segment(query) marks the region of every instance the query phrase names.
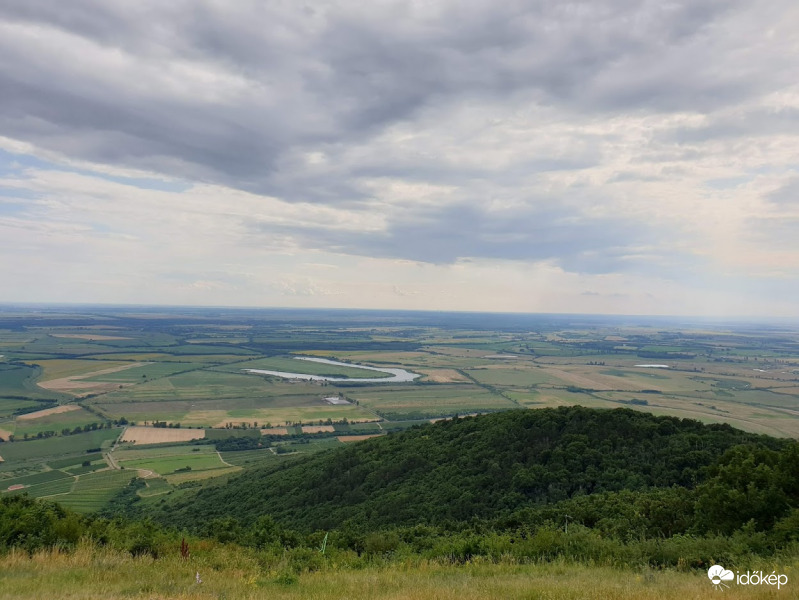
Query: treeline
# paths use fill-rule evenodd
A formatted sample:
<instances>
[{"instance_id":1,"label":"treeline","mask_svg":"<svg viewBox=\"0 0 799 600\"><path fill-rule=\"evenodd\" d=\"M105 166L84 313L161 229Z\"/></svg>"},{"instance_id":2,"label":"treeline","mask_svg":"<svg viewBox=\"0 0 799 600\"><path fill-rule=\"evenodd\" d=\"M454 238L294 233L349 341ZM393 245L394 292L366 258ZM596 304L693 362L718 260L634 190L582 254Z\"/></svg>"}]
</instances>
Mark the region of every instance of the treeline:
<instances>
[{"instance_id":1,"label":"treeline","mask_svg":"<svg viewBox=\"0 0 799 600\"><path fill-rule=\"evenodd\" d=\"M90 432L105 428L110 429L114 426L111 422L101 423L94 422L83 426L77 426L73 428L63 428L60 432L61 436L75 435ZM22 437L17 436L12 434L8 436L8 442L35 440L36 439L44 439L54 437L58 435L57 431L51 430L40 431L35 434L24 433ZM0 442L5 441L1 437Z\"/></svg>"},{"instance_id":2,"label":"treeline","mask_svg":"<svg viewBox=\"0 0 799 600\"><path fill-rule=\"evenodd\" d=\"M762 567L764 560L786 562L798 557L797 528L786 522L780 533L763 534L743 528L729 535L710 533L702 535L676 534L668 537L609 535L600 528L590 528L574 522L567 524L549 520L540 525L528 524L503 530L480 520L461 524L457 527L419 525L371 531L347 527L326 531L300 532L284 527L267 515L247 523L228 517L201 523L194 534L150 522L82 516L55 504L22 496L0 497L0 554L16 548L31 553L52 548L68 551L81 543L127 551L134 556L146 555L156 558L179 555L181 547L201 553L221 544L238 553L237 545L253 555L265 570L285 569L284 576L322 569L357 568L376 563L387 564L429 560L453 565L476 560L518 563L563 560L574 562L639 568L643 566L705 569L712 564L721 563L730 568Z\"/></svg>"}]
</instances>

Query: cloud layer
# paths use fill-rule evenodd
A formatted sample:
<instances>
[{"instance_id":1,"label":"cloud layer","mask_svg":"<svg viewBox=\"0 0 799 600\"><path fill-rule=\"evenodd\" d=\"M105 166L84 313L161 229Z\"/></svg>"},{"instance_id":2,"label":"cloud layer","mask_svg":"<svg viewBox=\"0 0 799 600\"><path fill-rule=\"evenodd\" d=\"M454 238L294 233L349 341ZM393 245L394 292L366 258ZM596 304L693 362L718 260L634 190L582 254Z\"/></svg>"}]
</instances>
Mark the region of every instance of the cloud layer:
<instances>
[{"instance_id":1,"label":"cloud layer","mask_svg":"<svg viewBox=\"0 0 799 600\"><path fill-rule=\"evenodd\" d=\"M799 267L799 7L786 0L760 5L740 1L672 2L601 0L589 2L322 2L309 5L287 2L31 2L7 0L0 5L0 225L1 275L12 283L0 300L118 301L608 312L793 314ZM488 273L503 274L491 289L482 284Z\"/></svg>"}]
</instances>

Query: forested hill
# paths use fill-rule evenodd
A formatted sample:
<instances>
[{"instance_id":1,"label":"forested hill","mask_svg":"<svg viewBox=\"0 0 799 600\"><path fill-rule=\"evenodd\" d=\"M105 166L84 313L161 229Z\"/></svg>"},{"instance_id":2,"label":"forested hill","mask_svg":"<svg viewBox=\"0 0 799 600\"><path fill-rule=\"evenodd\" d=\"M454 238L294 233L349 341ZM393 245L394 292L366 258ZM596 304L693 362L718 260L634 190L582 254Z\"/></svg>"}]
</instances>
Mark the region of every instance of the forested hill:
<instances>
[{"instance_id":1,"label":"forested hill","mask_svg":"<svg viewBox=\"0 0 799 600\"><path fill-rule=\"evenodd\" d=\"M235 517L245 523L265 514L286 526L305 531L351 525L370 529L394 525L435 524L479 518L492 519L529 507L601 492L675 486L693 488L706 477L705 473L730 447L742 444L780 450L789 442L742 432L725 425L704 425L696 421L654 416L626 409L605 410L565 407L556 409L520 410L441 422L326 452L289 464L247 472L223 486L210 487L166 503L154 512L149 506L146 513L165 523L193 528L220 517Z\"/></svg>"}]
</instances>

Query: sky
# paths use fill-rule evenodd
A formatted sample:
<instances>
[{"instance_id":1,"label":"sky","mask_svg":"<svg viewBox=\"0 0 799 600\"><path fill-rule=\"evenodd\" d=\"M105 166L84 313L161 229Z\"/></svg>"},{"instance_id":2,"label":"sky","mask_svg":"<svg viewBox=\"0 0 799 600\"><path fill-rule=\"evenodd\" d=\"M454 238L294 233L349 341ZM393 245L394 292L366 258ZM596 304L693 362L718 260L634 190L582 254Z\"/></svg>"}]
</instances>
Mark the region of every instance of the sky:
<instances>
[{"instance_id":1,"label":"sky","mask_svg":"<svg viewBox=\"0 0 799 600\"><path fill-rule=\"evenodd\" d=\"M326 2L222 0L122 1L3 0L0 4L0 302L45 302L365 308L531 312L799 317L799 4L792 0L751 0L423 1Z\"/></svg>"}]
</instances>

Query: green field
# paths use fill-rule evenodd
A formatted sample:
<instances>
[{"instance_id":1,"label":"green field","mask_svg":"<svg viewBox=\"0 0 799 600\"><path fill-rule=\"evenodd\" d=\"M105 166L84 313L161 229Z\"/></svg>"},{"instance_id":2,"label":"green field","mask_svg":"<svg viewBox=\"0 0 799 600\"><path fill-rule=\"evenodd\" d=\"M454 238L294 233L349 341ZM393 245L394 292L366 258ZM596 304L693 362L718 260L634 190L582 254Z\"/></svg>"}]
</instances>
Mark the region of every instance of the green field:
<instances>
[{"instance_id":1,"label":"green field","mask_svg":"<svg viewBox=\"0 0 799 600\"><path fill-rule=\"evenodd\" d=\"M87 450L106 446L120 435L121 429L105 429L62 437L55 437L43 440L21 441L2 444L2 455L6 463L4 466L13 466L14 464L40 460L51 457L63 457L68 454L75 455L85 454Z\"/></svg>"},{"instance_id":2,"label":"green field","mask_svg":"<svg viewBox=\"0 0 799 600\"><path fill-rule=\"evenodd\" d=\"M30 486L54 481L64 479L69 477L69 475L59 470L51 470L37 473L30 475L19 477L4 479L0 479L0 486L4 490L11 486L20 485Z\"/></svg>"},{"instance_id":3,"label":"green field","mask_svg":"<svg viewBox=\"0 0 799 600\"><path fill-rule=\"evenodd\" d=\"M48 408L55 404L39 402L35 400L28 400L15 397L7 397L5 398L0 398L0 428L14 430L8 425L13 425L13 421L10 418L14 415L21 412L32 412L36 410Z\"/></svg>"},{"instance_id":4,"label":"green field","mask_svg":"<svg viewBox=\"0 0 799 600\"><path fill-rule=\"evenodd\" d=\"M181 372L193 370L203 367L206 363L154 362L140 366L113 373L109 373L83 379L87 381L129 383L135 383L144 382L150 379L155 379Z\"/></svg>"},{"instance_id":5,"label":"green field","mask_svg":"<svg viewBox=\"0 0 799 600\"><path fill-rule=\"evenodd\" d=\"M145 498L148 497L158 496L172 491L175 489L166 480L160 477L151 477L144 480L145 482L146 488L138 491L138 495Z\"/></svg>"},{"instance_id":6,"label":"green field","mask_svg":"<svg viewBox=\"0 0 799 600\"><path fill-rule=\"evenodd\" d=\"M222 452L221 454L224 461L232 465L245 467L268 464L280 460L279 456L270 450L266 449L232 452Z\"/></svg>"},{"instance_id":7,"label":"green field","mask_svg":"<svg viewBox=\"0 0 799 600\"><path fill-rule=\"evenodd\" d=\"M109 500L126 486L136 475L135 471L121 470L107 470L99 472L81 475L72 487L72 491L67 494L58 496L58 502L78 512L88 513L101 509Z\"/></svg>"},{"instance_id":8,"label":"green field","mask_svg":"<svg viewBox=\"0 0 799 600\"><path fill-rule=\"evenodd\" d=\"M8 493L23 493L35 498L45 498L58 495L59 499L61 494L69 493L72 489L76 479L69 477L44 483L31 486L15 492L5 492Z\"/></svg>"},{"instance_id":9,"label":"green field","mask_svg":"<svg viewBox=\"0 0 799 600\"><path fill-rule=\"evenodd\" d=\"M74 429L75 427L82 426L93 423L101 423L102 419L96 415L82 408L78 410L74 410L62 413L53 414L33 419L17 419L15 433L17 440L22 439L25 433L32 437L40 432L53 431L60 433L62 429Z\"/></svg>"},{"instance_id":10,"label":"green field","mask_svg":"<svg viewBox=\"0 0 799 600\"><path fill-rule=\"evenodd\" d=\"M119 448L113 452L113 457L120 466L127 470L134 470L151 471L160 475L171 475L175 473L193 475L200 472L227 468L231 466L224 463L213 446L203 445L181 444L181 445L137 447L129 448Z\"/></svg>"},{"instance_id":11,"label":"green field","mask_svg":"<svg viewBox=\"0 0 799 600\"><path fill-rule=\"evenodd\" d=\"M0 418L7 409L3 402L22 399L36 400L48 400L55 401L67 398L67 396L38 387L35 382L41 376L42 371L39 367L17 363L12 364L3 362L0 358Z\"/></svg>"},{"instance_id":12,"label":"green field","mask_svg":"<svg viewBox=\"0 0 799 600\"><path fill-rule=\"evenodd\" d=\"M194 471L203 471L227 467L221 460L217 454L184 454L170 457L158 458L144 458L136 460L130 460L120 461L120 464L127 469L134 469L151 470L161 475L167 475L175 473L182 469Z\"/></svg>"}]
</instances>

